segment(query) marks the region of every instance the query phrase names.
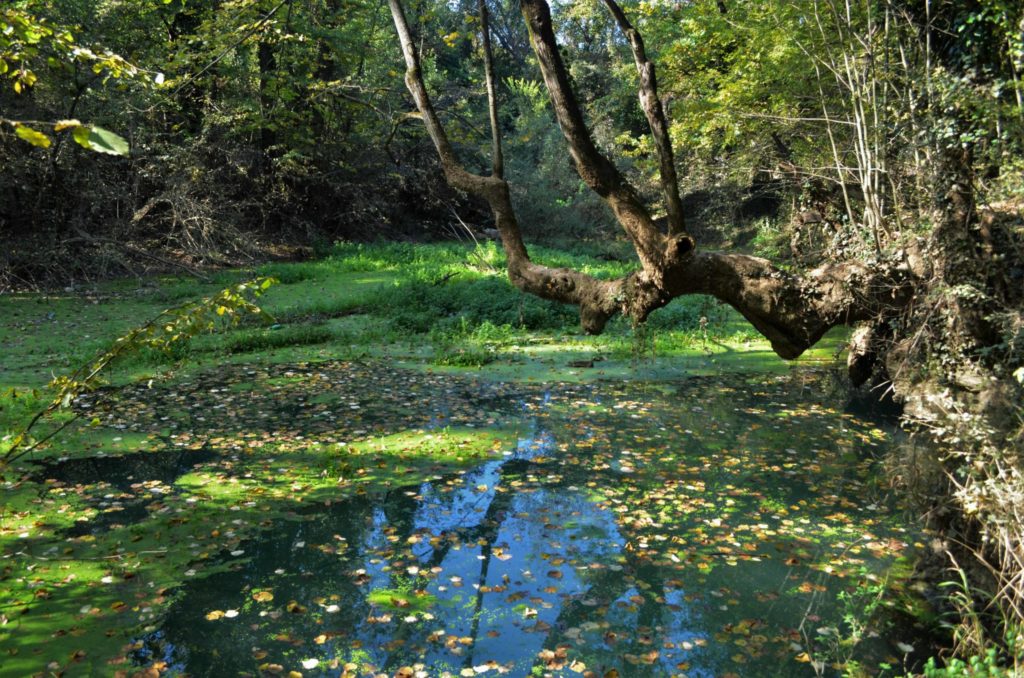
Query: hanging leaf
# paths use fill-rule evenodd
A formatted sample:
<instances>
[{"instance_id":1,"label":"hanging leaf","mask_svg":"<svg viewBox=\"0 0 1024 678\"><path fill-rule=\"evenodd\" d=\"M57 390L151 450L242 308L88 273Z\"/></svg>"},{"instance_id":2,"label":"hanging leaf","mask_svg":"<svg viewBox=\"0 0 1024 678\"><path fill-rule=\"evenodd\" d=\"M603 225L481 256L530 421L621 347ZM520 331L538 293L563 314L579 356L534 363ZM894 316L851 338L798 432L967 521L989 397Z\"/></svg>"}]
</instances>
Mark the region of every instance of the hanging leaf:
<instances>
[{"instance_id":1,"label":"hanging leaf","mask_svg":"<svg viewBox=\"0 0 1024 678\"><path fill-rule=\"evenodd\" d=\"M107 154L124 156L129 154L129 144L125 139L113 132L97 127L91 127L88 137L88 148L94 151Z\"/></svg>"},{"instance_id":2,"label":"hanging leaf","mask_svg":"<svg viewBox=\"0 0 1024 678\"><path fill-rule=\"evenodd\" d=\"M21 125L17 125L15 129L15 134L22 139L37 147L46 148L51 145L51 139L45 134L31 128Z\"/></svg>"},{"instance_id":3,"label":"hanging leaf","mask_svg":"<svg viewBox=\"0 0 1024 678\"><path fill-rule=\"evenodd\" d=\"M129 146L127 141L115 133L98 127L92 127L85 125L79 125L73 129L72 135L76 143L86 149L101 153L123 156L129 154Z\"/></svg>"},{"instance_id":4,"label":"hanging leaf","mask_svg":"<svg viewBox=\"0 0 1024 678\"><path fill-rule=\"evenodd\" d=\"M74 141L84 148L91 150L89 142L89 137L92 130L87 126L82 125L73 129L72 134Z\"/></svg>"}]
</instances>

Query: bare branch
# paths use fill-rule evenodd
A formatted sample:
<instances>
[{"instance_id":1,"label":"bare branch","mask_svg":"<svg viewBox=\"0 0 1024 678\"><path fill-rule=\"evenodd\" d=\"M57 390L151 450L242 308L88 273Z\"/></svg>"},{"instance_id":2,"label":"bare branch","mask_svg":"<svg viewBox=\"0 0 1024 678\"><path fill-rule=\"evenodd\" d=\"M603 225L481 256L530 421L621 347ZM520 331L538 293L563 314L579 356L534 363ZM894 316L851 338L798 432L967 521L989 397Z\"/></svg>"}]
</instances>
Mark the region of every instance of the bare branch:
<instances>
[{"instance_id":1,"label":"bare branch","mask_svg":"<svg viewBox=\"0 0 1024 678\"><path fill-rule=\"evenodd\" d=\"M658 231L650 214L635 190L612 163L596 147L570 85L567 71L559 53L552 25L550 9L545 0L521 0L521 7L559 125L567 141L578 172L585 183L608 203L620 224L631 238L645 272L656 285L669 251L686 253L693 249L693 242L687 235L668 239Z\"/></svg>"},{"instance_id":2,"label":"bare branch","mask_svg":"<svg viewBox=\"0 0 1024 678\"><path fill-rule=\"evenodd\" d=\"M407 69L405 79L406 84L422 116L424 123L437 151L447 180L454 187L475 194L479 194L486 189L486 178L467 172L458 161L449 140L432 104L423 81L418 52L414 45L408 23L399 0L389 0L389 5L400 41Z\"/></svg>"},{"instance_id":3,"label":"bare branch","mask_svg":"<svg viewBox=\"0 0 1024 678\"><path fill-rule=\"evenodd\" d=\"M501 179L504 175L503 158L495 88L495 77L489 25L489 20L486 0L478 0L478 4L481 24L486 86L488 99L488 108L492 138L492 173L494 177Z\"/></svg>"},{"instance_id":4,"label":"bare branch","mask_svg":"<svg viewBox=\"0 0 1024 678\"><path fill-rule=\"evenodd\" d=\"M665 201L670 234L686 235L686 230L684 218L667 119L658 93L655 66L646 55L645 46L641 35L632 25L619 5L613 0L604 0L623 33L629 41L640 80L639 93L640 102L650 127L660 161L660 179Z\"/></svg>"}]
</instances>

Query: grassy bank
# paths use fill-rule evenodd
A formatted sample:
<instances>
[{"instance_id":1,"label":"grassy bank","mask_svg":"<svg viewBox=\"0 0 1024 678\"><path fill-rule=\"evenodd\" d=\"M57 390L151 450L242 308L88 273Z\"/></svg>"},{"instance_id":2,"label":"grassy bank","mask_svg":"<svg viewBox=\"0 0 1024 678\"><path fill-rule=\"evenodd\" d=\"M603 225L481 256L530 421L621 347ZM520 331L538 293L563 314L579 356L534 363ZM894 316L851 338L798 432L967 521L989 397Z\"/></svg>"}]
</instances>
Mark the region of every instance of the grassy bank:
<instances>
[{"instance_id":1,"label":"grassy bank","mask_svg":"<svg viewBox=\"0 0 1024 678\"><path fill-rule=\"evenodd\" d=\"M117 381L156 376L172 368L199 369L224 362L316 360L330 358L376 357L432 369L489 367L489 372L505 378L586 378L628 374L672 376L724 369L786 369L788 364L774 357L768 346L736 312L708 297L679 298L654 314L645 328L637 332L620 318L599 338L580 335L575 309L520 293L506 281L501 252L490 242L482 246L386 244L374 245L339 244L320 260L295 263L276 263L216 274L211 281L170 277L141 281L120 281L58 294L0 296L0 340L6 348L0 370L0 387L24 389L41 388L56 374L86 361L125 331L178 302L206 295L255 275L272 275L280 281L260 302L276 321L269 325L245 325L178 345L171 354L143 353L123 361L111 376ZM544 263L573 266L599 277L619 276L629 270L628 264L541 248L535 255ZM801 360L818 361L830 359L841 342L827 339ZM570 362L595 360L594 368L571 368Z\"/></svg>"}]
</instances>

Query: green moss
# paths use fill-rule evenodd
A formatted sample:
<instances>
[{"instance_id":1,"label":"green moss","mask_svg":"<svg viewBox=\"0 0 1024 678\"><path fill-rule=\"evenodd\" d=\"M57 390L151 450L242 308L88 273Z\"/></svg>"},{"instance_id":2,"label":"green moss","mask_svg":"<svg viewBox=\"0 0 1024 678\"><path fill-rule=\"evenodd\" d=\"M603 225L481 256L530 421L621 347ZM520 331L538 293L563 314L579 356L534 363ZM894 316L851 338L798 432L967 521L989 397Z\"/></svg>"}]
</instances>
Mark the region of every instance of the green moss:
<instances>
[{"instance_id":1,"label":"green moss","mask_svg":"<svg viewBox=\"0 0 1024 678\"><path fill-rule=\"evenodd\" d=\"M437 598L429 594L418 594L412 591L401 589L377 589L370 592L367 597L368 602L376 606L396 613L407 614L427 612L431 607L437 603Z\"/></svg>"}]
</instances>

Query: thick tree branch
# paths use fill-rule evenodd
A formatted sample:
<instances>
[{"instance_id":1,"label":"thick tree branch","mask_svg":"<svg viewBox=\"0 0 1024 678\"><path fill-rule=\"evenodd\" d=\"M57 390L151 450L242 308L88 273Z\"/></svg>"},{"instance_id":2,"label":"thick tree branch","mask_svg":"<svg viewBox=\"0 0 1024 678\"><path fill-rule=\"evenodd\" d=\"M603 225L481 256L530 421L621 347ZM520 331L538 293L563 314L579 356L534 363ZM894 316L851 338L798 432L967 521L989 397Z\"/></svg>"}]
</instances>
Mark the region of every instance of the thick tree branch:
<instances>
[{"instance_id":1,"label":"thick tree branch","mask_svg":"<svg viewBox=\"0 0 1024 678\"><path fill-rule=\"evenodd\" d=\"M646 55L645 46L641 35L632 25L618 4L613 0L604 0L626 38L630 44L639 77L639 99L653 136L660 163L660 180L665 200L669 233L673 235L683 235L687 234L675 167L673 150L668 129L667 117L658 93L655 66Z\"/></svg>"},{"instance_id":2,"label":"thick tree branch","mask_svg":"<svg viewBox=\"0 0 1024 678\"><path fill-rule=\"evenodd\" d=\"M468 172L459 162L433 106L423 81L418 55L400 0L388 0L407 67L405 80L439 156L446 179L454 187L486 200L490 206L508 260L507 267L510 279L519 289L543 298L580 306L582 328L589 333L600 333L609 319L621 310L622 289L633 276L617 280L600 280L575 270L542 266L532 262L525 247L511 201L508 184L501 176L501 165L495 161L495 176L485 177ZM500 151L500 138L495 128L495 148ZM496 113L491 125L496 123Z\"/></svg>"},{"instance_id":3,"label":"thick tree branch","mask_svg":"<svg viewBox=\"0 0 1024 678\"><path fill-rule=\"evenodd\" d=\"M658 231L650 214L635 190L612 163L596 147L570 85L568 73L559 53L552 24L550 9L545 0L521 0L521 8L557 120L567 141L578 172L585 183L608 203L619 222L632 240L646 275L654 285L659 286L661 273L670 254L693 249L693 241L685 235L668 238Z\"/></svg>"},{"instance_id":4,"label":"thick tree branch","mask_svg":"<svg viewBox=\"0 0 1024 678\"><path fill-rule=\"evenodd\" d=\"M784 359L793 359L812 346L832 327L875 319L908 303L914 282L906 269L882 265L872 267L856 262L825 265L800 276L782 271L764 259L746 255L698 251L688 258L686 265L672 268L666 276L667 293L671 298L688 294L708 294L733 306L770 342L774 351Z\"/></svg>"}]
</instances>

